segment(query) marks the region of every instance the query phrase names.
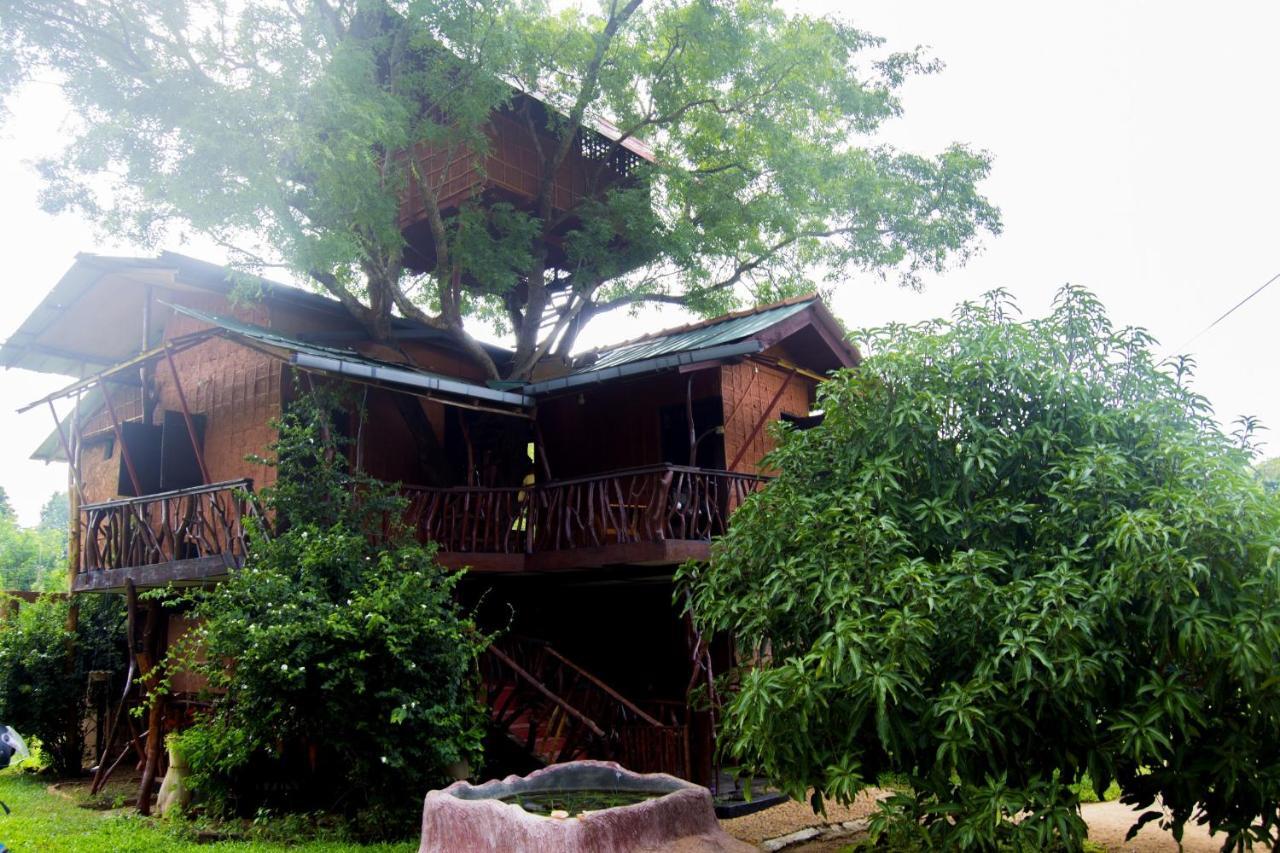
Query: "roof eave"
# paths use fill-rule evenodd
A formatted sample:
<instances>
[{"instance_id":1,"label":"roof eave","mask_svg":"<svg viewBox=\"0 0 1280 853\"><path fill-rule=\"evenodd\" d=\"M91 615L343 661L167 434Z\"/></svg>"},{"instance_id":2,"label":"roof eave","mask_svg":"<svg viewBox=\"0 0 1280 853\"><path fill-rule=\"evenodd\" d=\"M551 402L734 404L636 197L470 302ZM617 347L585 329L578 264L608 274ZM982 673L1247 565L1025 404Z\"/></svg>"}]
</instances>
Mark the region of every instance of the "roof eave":
<instances>
[{"instance_id":1,"label":"roof eave","mask_svg":"<svg viewBox=\"0 0 1280 853\"><path fill-rule=\"evenodd\" d=\"M744 341L666 355L587 372L570 374L525 385L525 393L532 396L566 390L668 369L717 362L736 357L760 352L764 347L758 339L752 338Z\"/></svg>"}]
</instances>

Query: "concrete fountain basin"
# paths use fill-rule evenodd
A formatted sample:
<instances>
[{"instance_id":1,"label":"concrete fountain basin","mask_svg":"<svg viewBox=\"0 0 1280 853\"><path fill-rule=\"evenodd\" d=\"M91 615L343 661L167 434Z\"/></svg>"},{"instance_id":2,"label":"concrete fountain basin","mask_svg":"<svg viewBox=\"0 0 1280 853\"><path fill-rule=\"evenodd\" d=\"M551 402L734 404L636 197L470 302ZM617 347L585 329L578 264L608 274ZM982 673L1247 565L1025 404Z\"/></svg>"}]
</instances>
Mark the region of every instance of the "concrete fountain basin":
<instances>
[{"instance_id":1,"label":"concrete fountain basin","mask_svg":"<svg viewBox=\"0 0 1280 853\"><path fill-rule=\"evenodd\" d=\"M476 785L461 781L426 795L419 853L510 851L553 851L603 853L668 850L684 853L741 853L755 849L726 835L716 820L709 790L666 774L637 774L613 762L578 761L546 767L523 777L513 776ZM639 800L630 804L583 810L573 814L558 808L545 815L528 811L521 801L579 801L597 792L606 800Z\"/></svg>"}]
</instances>

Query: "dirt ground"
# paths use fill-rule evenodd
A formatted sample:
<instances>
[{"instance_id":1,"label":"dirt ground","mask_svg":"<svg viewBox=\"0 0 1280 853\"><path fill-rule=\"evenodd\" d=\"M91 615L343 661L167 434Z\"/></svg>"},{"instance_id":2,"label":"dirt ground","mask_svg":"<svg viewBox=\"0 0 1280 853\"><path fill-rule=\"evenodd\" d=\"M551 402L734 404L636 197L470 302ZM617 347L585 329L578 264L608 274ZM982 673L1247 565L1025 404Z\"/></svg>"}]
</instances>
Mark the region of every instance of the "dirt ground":
<instances>
[{"instance_id":1,"label":"dirt ground","mask_svg":"<svg viewBox=\"0 0 1280 853\"><path fill-rule=\"evenodd\" d=\"M826 818L814 814L808 803L790 800L757 813L734 819L721 821L722 826L732 837L754 844L759 844L765 840L785 835L807 827L835 824L865 818L875 810L875 801L886 792L868 788L848 808L828 803Z\"/></svg>"},{"instance_id":2,"label":"dirt ground","mask_svg":"<svg viewBox=\"0 0 1280 853\"><path fill-rule=\"evenodd\" d=\"M1120 851L1141 851L1145 853L1162 853L1179 849L1171 834L1159 828L1156 823L1148 824L1130 843L1123 842L1127 832L1142 812L1116 802L1087 804L1082 807L1082 814L1089 827L1089 839L1111 850ZM1197 825L1189 825L1185 828L1181 849L1187 853L1215 853L1221 848L1222 836L1210 836L1207 828Z\"/></svg>"},{"instance_id":3,"label":"dirt ground","mask_svg":"<svg viewBox=\"0 0 1280 853\"><path fill-rule=\"evenodd\" d=\"M830 806L826 819L814 815L807 803L790 801L755 814L720 822L727 832L739 840L758 845L768 839L777 838L808 827L816 827L865 818L873 811L878 791L867 791L849 808ZM1111 851L1134 851L1138 853L1177 853L1179 846L1172 836L1154 823L1146 825L1133 841L1125 843L1125 834L1141 812L1116 802L1084 804L1082 814L1089 827L1089 839ZM1186 853L1216 853L1221 847L1221 837L1212 838L1205 827L1191 825L1185 828L1181 852ZM862 835L850 835L839 838L799 842L785 848L786 853L836 853L858 840Z\"/></svg>"}]
</instances>

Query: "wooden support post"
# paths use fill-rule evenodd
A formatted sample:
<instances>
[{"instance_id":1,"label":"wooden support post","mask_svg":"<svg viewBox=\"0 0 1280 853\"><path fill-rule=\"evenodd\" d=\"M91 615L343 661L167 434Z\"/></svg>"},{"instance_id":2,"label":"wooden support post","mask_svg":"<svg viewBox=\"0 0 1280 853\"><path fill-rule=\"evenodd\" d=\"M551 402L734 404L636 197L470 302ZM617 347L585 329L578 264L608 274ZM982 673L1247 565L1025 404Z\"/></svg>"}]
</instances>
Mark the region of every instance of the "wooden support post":
<instances>
[{"instance_id":1,"label":"wooden support post","mask_svg":"<svg viewBox=\"0 0 1280 853\"><path fill-rule=\"evenodd\" d=\"M67 458L70 469L71 479L75 489L79 493L80 501L84 501L83 488L76 465L72 449L63 428L62 423L57 416L52 400L48 401L49 408L54 420L62 449ZM73 409L73 416L77 413Z\"/></svg>"},{"instance_id":2,"label":"wooden support post","mask_svg":"<svg viewBox=\"0 0 1280 853\"><path fill-rule=\"evenodd\" d=\"M125 683L120 700L105 742L101 746L104 756L108 754L122 719L127 719L127 702L138 669L136 628L137 620L137 595L135 583L131 578L125 581L126 589L126 629L129 660ZM119 763L119 759L107 768L100 762L94 776L90 791L90 795L96 795Z\"/></svg>"},{"instance_id":3,"label":"wooden support post","mask_svg":"<svg viewBox=\"0 0 1280 853\"><path fill-rule=\"evenodd\" d=\"M151 692L157 688L159 681L157 670L165 645L167 615L158 601L149 601L142 641L145 657L139 654L139 669L143 679L144 695L148 704L148 717L146 755L137 801L137 807L140 814L148 817L151 812L151 799L159 773L163 749L164 696L149 696Z\"/></svg>"},{"instance_id":4,"label":"wooden support post","mask_svg":"<svg viewBox=\"0 0 1280 853\"><path fill-rule=\"evenodd\" d=\"M202 484L206 485L212 482L203 454L200 440L191 414L188 405L170 349L166 346L165 355L171 374L192 447L202 476Z\"/></svg>"},{"instance_id":5,"label":"wooden support post","mask_svg":"<svg viewBox=\"0 0 1280 853\"><path fill-rule=\"evenodd\" d=\"M105 379L100 385L112 423L114 434L128 472L136 496L141 496L143 491L127 445L124 440L122 431Z\"/></svg>"},{"instance_id":6,"label":"wooden support post","mask_svg":"<svg viewBox=\"0 0 1280 853\"><path fill-rule=\"evenodd\" d=\"M728 466L726 470L735 471L740 462L750 446L766 423L770 420L770 415L797 372L793 369L786 377L776 393L766 407Z\"/></svg>"},{"instance_id":7,"label":"wooden support post","mask_svg":"<svg viewBox=\"0 0 1280 853\"><path fill-rule=\"evenodd\" d=\"M532 421L534 430L535 446L535 455L540 463L548 483L553 479L546 450L545 442L542 430L536 416L536 408L533 414Z\"/></svg>"},{"instance_id":8,"label":"wooden support post","mask_svg":"<svg viewBox=\"0 0 1280 853\"><path fill-rule=\"evenodd\" d=\"M693 379L691 375L687 381L686 398L686 413L688 433L689 451L688 465L696 468L697 443L696 428L693 410L692 387Z\"/></svg>"},{"instance_id":9,"label":"wooden support post","mask_svg":"<svg viewBox=\"0 0 1280 853\"><path fill-rule=\"evenodd\" d=\"M68 575L68 593L74 591L74 582L79 566L80 546L79 507L84 501L83 486L81 482L74 452L63 430L62 422L58 419L53 403L49 400L49 407L55 421L61 445L68 461L69 469L69 484ZM73 417L78 416L78 409L73 409ZM73 603L73 611L76 609Z\"/></svg>"},{"instance_id":10,"label":"wooden support post","mask_svg":"<svg viewBox=\"0 0 1280 853\"><path fill-rule=\"evenodd\" d=\"M142 419L144 424L152 424L154 420L154 411L157 400L152 392L153 386L151 360L143 360L139 366L139 375L141 386ZM140 353L146 353L150 347L150 340L152 329L152 312L153 290L149 285L144 292L142 311L142 320Z\"/></svg>"}]
</instances>

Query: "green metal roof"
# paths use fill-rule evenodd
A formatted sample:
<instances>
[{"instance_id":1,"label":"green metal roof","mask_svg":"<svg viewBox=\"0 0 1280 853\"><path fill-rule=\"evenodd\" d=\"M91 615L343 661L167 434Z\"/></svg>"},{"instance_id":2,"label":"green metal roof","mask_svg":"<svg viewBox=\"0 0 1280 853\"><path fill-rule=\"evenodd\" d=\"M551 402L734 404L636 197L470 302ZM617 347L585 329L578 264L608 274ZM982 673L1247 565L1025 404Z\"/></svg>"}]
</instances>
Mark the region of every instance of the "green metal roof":
<instances>
[{"instance_id":1,"label":"green metal roof","mask_svg":"<svg viewBox=\"0 0 1280 853\"><path fill-rule=\"evenodd\" d=\"M817 297L806 299L724 319L646 337L635 341L596 351L596 357L571 373L582 374L615 367L634 362L733 343L748 338L809 307Z\"/></svg>"}]
</instances>

